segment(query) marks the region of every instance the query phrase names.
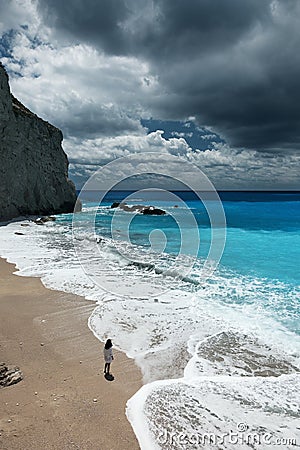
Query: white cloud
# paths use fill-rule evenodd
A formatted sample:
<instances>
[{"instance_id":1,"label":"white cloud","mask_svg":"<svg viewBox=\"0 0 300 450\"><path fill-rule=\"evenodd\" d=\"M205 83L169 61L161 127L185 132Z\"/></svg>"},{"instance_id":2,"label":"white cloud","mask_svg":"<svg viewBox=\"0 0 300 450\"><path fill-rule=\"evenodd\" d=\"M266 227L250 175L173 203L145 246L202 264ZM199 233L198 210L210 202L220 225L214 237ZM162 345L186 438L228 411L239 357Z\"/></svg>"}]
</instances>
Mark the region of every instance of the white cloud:
<instances>
[{"instance_id":1,"label":"white cloud","mask_svg":"<svg viewBox=\"0 0 300 450\"><path fill-rule=\"evenodd\" d=\"M142 135L128 135L106 138L100 138L80 141L80 139L75 138L67 139L64 143L64 147L72 163L95 164L101 165L129 154L143 154L153 152L160 154L170 154L180 156L186 156L191 149L183 138L173 138L169 140L164 139L162 135L164 131L160 130L146 134L144 129Z\"/></svg>"},{"instance_id":2,"label":"white cloud","mask_svg":"<svg viewBox=\"0 0 300 450\"><path fill-rule=\"evenodd\" d=\"M8 70L19 75L10 74L10 83L12 92L28 107L42 117L63 129L64 133L70 135L85 135L86 137L98 135L116 135L124 132L141 132L140 117L147 117L149 113L146 106L148 97L157 95L158 86L156 80L151 75L147 64L133 57L117 56L108 56L87 45L81 44L61 46L55 46L44 40L35 46L36 35L29 32L17 33L14 37L12 43L12 52L13 58L7 57L1 59Z\"/></svg>"},{"instance_id":3,"label":"white cloud","mask_svg":"<svg viewBox=\"0 0 300 450\"><path fill-rule=\"evenodd\" d=\"M205 134L207 135L203 135L202 134L201 139L205 140L209 140L217 138L217 135L215 134Z\"/></svg>"},{"instance_id":4,"label":"white cloud","mask_svg":"<svg viewBox=\"0 0 300 450\"><path fill-rule=\"evenodd\" d=\"M299 172L300 156L296 155L270 154L264 154L260 152L249 150L238 151L231 148L227 144L216 143L213 149L209 149L205 151L190 152L188 156L189 160L200 167L204 172L208 176L218 189L251 189L263 190L282 189L293 189L297 190L299 186Z\"/></svg>"},{"instance_id":5,"label":"white cloud","mask_svg":"<svg viewBox=\"0 0 300 450\"><path fill-rule=\"evenodd\" d=\"M174 138L167 140L162 137L163 131L159 130L153 133L136 136L131 135L83 141L75 140L67 140L65 145L71 160L71 172L76 178L79 184L82 184L101 167L118 158L133 155L140 155L140 167L156 174L162 164L168 164L168 155L176 156L191 163L203 171L217 189L267 189L271 190L276 186L281 186L281 189L297 188L299 181L299 169L300 157L293 155L269 155L250 150L236 151L221 143L215 143L214 148L203 151L192 149L183 138ZM176 178L176 174L180 176L180 165L169 166L170 173ZM122 168L120 164L117 177L122 178ZM124 169L124 173L130 169ZM157 155L153 159L153 154Z\"/></svg>"},{"instance_id":6,"label":"white cloud","mask_svg":"<svg viewBox=\"0 0 300 450\"><path fill-rule=\"evenodd\" d=\"M26 27L30 24L31 31L36 31L40 24L40 19L37 11L35 2L28 0L0 0L0 8L1 12L0 21L0 35L13 29L16 30L20 29L20 26ZM24 27L23 29L24 33L25 31Z\"/></svg>"},{"instance_id":7,"label":"white cloud","mask_svg":"<svg viewBox=\"0 0 300 450\"><path fill-rule=\"evenodd\" d=\"M186 137L192 137L193 135L193 134L191 131L190 133L178 132L177 133L176 131L171 133L172 135L172 136L185 138Z\"/></svg>"}]
</instances>

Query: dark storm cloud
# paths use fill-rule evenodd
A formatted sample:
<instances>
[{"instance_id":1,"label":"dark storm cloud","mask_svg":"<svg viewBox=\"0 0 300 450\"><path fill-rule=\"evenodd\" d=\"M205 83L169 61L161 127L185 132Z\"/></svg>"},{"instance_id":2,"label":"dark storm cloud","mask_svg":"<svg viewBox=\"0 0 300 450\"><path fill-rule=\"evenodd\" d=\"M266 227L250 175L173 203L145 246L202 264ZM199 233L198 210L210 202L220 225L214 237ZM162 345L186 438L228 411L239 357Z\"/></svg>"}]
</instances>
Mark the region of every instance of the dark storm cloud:
<instances>
[{"instance_id":1,"label":"dark storm cloud","mask_svg":"<svg viewBox=\"0 0 300 450\"><path fill-rule=\"evenodd\" d=\"M268 2L264 0L253 0L249 1L229 0L218 1L204 0L191 0L187 2L179 0L160 0L155 2L154 27L145 28L145 36L142 40L144 48L151 52L154 58L163 56L167 59L179 60L197 56L200 54L223 49L233 44L245 34L258 20L267 20Z\"/></svg>"},{"instance_id":2,"label":"dark storm cloud","mask_svg":"<svg viewBox=\"0 0 300 450\"><path fill-rule=\"evenodd\" d=\"M107 51L113 54L120 54L124 52L123 34L119 24L128 16L129 12L125 0L72 0L71 2L56 0L38 0L39 9L47 23L63 33L74 37L74 39L100 45Z\"/></svg>"},{"instance_id":3,"label":"dark storm cloud","mask_svg":"<svg viewBox=\"0 0 300 450\"><path fill-rule=\"evenodd\" d=\"M233 43L257 22L269 20L269 0L224 0L220 1L204 0L190 0L186 2L179 0L75 0L71 2L62 2L58 0L39 0L39 8L45 19L52 26L79 39L101 47L113 54L131 53L151 56L156 59L157 55L164 56L169 59L185 57L189 54L209 51L213 48L222 48Z\"/></svg>"},{"instance_id":4,"label":"dark storm cloud","mask_svg":"<svg viewBox=\"0 0 300 450\"><path fill-rule=\"evenodd\" d=\"M156 76L161 88L161 95L154 98L149 107L157 117L167 119L183 119L189 116L195 116L199 124L212 127L226 138L231 145L270 151L293 151L299 148L300 136L300 60L299 56L300 38L300 6L298 0L191 0L187 1L177 0L91 0L64 2L57 0L39 0L40 9L46 21L64 36L76 42L85 41L110 54L135 56L149 62L152 74Z\"/></svg>"}]
</instances>

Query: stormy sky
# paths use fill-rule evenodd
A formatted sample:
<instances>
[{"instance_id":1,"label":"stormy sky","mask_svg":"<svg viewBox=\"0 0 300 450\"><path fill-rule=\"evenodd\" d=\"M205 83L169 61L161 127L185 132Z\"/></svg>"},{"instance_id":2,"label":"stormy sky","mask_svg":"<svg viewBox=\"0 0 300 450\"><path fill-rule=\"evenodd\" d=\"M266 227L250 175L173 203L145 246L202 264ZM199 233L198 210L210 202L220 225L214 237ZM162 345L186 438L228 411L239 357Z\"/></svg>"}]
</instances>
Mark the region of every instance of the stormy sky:
<instances>
[{"instance_id":1,"label":"stormy sky","mask_svg":"<svg viewBox=\"0 0 300 450\"><path fill-rule=\"evenodd\" d=\"M79 186L100 166L120 156L148 152L177 155L199 166L219 189L300 189L299 177L300 161L300 2L296 0L72 0L0 0L0 57L9 73L12 92L27 106L39 115L62 129L65 138L64 146L70 161L70 174Z\"/></svg>"}]
</instances>

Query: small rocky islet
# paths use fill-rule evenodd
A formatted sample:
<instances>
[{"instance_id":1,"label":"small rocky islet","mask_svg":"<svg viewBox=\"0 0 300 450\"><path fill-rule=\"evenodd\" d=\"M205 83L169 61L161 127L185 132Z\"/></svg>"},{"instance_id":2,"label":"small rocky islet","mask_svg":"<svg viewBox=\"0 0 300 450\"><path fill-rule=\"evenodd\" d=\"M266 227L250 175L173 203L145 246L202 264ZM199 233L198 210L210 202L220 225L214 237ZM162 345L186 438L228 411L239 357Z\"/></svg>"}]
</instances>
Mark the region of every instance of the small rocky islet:
<instances>
[{"instance_id":1,"label":"small rocky islet","mask_svg":"<svg viewBox=\"0 0 300 450\"><path fill-rule=\"evenodd\" d=\"M144 215L165 215L167 212L161 209L153 206L138 205L140 204L134 205L128 205L127 203L123 202L113 202L111 206L111 209L119 208L120 209L127 212L135 212L140 213Z\"/></svg>"}]
</instances>

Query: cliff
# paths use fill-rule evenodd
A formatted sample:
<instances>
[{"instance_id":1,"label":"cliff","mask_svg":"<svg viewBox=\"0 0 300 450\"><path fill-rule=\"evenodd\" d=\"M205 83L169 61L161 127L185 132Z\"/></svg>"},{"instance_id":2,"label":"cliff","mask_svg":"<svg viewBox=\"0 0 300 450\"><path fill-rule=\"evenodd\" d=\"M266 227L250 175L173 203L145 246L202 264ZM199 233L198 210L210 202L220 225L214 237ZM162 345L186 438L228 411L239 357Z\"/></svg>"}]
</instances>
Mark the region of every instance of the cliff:
<instances>
[{"instance_id":1,"label":"cliff","mask_svg":"<svg viewBox=\"0 0 300 450\"><path fill-rule=\"evenodd\" d=\"M76 193L74 183L68 179L68 159L61 145L63 139L62 132L33 113L14 97L11 95L8 80L8 75L0 62L0 220L5 220L22 215L41 215L68 212L73 212L76 200Z\"/></svg>"}]
</instances>

